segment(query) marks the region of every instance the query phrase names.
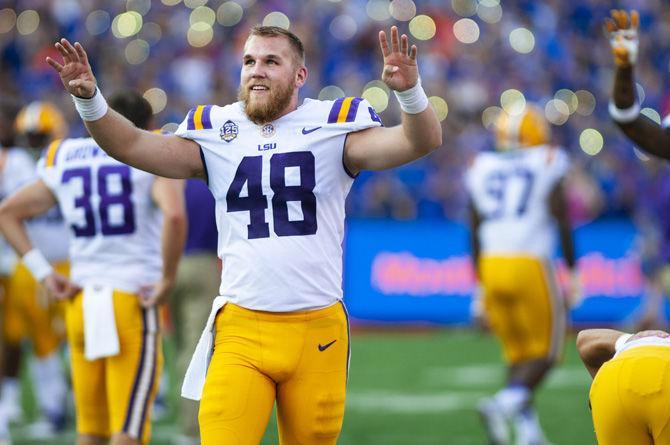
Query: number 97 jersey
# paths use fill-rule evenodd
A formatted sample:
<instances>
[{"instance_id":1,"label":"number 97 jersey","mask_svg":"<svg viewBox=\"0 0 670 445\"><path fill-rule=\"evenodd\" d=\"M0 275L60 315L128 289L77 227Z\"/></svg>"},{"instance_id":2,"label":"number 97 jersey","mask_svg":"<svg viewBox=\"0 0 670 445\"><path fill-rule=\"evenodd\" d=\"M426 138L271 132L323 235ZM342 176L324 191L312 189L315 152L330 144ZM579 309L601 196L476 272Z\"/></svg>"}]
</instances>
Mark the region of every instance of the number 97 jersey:
<instances>
[{"instance_id":1,"label":"number 97 jersey","mask_svg":"<svg viewBox=\"0 0 670 445\"><path fill-rule=\"evenodd\" d=\"M555 147L541 145L533 147L505 152L486 152L478 155L465 175L466 185L471 201L481 218L479 233L482 254L510 256L519 254L545 258L553 257L556 244L556 236L555 223L549 209L549 200L551 192L567 172L569 165L568 157L564 151Z\"/></svg>"},{"instance_id":2,"label":"number 97 jersey","mask_svg":"<svg viewBox=\"0 0 670 445\"><path fill-rule=\"evenodd\" d=\"M162 214L152 200L152 188L155 176L124 164L110 157L90 138L57 140L51 144L38 164L38 175L56 197L66 224L71 230L70 252L72 280L78 285L93 284L107 285L122 291L136 293L140 286L155 284L161 277L162 261L160 247L160 237L162 225Z\"/></svg>"},{"instance_id":3,"label":"number 97 jersey","mask_svg":"<svg viewBox=\"0 0 670 445\"><path fill-rule=\"evenodd\" d=\"M223 263L220 295L247 309L277 312L289 312L325 307L342 298L342 244L344 231L345 201L353 180L343 164L343 148L348 133L382 125L381 120L365 99L348 97L332 101L307 100L294 111L268 124L256 125L248 119L240 102L223 107L201 106L191 110L176 132L178 136L194 140L200 145L209 187L216 201L216 215L219 234L218 253Z\"/></svg>"}]
</instances>

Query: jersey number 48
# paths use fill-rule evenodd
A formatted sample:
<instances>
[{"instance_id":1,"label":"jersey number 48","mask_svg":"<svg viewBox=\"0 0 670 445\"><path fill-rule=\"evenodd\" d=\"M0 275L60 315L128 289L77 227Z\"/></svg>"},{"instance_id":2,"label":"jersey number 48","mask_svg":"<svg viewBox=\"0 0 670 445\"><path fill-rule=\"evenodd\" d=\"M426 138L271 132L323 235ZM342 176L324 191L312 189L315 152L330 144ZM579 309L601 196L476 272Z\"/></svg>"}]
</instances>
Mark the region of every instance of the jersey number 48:
<instances>
[{"instance_id":1,"label":"jersey number 48","mask_svg":"<svg viewBox=\"0 0 670 445\"><path fill-rule=\"evenodd\" d=\"M316 197L313 192L315 185L315 159L313 153L308 151L286 153L275 153L270 159L270 187L274 193L272 200L272 210L274 230L277 236L295 236L316 234L317 230L317 220L316 216L317 202ZM262 177L263 156L247 156L242 159L226 195L227 212L248 211L250 216L250 224L248 224L248 239L266 238L270 236L269 225L265 219L265 211L268 207L267 197L263 194ZM289 220L288 201L300 201L303 220ZM300 174L300 185L286 185L286 170L290 167L298 167ZM247 194L243 197L243 187L247 184Z\"/></svg>"}]
</instances>

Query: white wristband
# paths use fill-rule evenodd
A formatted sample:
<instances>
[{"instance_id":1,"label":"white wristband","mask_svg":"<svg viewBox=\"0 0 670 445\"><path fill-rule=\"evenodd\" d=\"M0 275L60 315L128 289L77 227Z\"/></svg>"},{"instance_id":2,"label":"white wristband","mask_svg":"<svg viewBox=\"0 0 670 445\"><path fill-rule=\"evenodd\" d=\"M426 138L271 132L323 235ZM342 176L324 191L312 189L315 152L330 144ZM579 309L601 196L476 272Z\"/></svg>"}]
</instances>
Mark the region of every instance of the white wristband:
<instances>
[{"instance_id":1,"label":"white wristband","mask_svg":"<svg viewBox=\"0 0 670 445\"><path fill-rule=\"evenodd\" d=\"M400 104L402 111L409 114L417 114L423 112L429 106L429 101L427 96L421 85L421 80L419 79L416 85L405 91L399 92L394 90L394 93Z\"/></svg>"},{"instance_id":2,"label":"white wristband","mask_svg":"<svg viewBox=\"0 0 670 445\"><path fill-rule=\"evenodd\" d=\"M41 281L53 272L53 268L39 249L34 248L21 257L24 264L30 271L37 281Z\"/></svg>"},{"instance_id":3,"label":"white wristband","mask_svg":"<svg viewBox=\"0 0 670 445\"><path fill-rule=\"evenodd\" d=\"M103 117L108 112L108 105L99 88L96 87L96 91L92 97L87 99L72 95L75 106L79 114L84 121L94 121Z\"/></svg>"},{"instance_id":4,"label":"white wristband","mask_svg":"<svg viewBox=\"0 0 670 445\"><path fill-rule=\"evenodd\" d=\"M626 109L621 109L617 107L613 101L609 101L609 107L608 107L610 116L615 122L622 123L628 123L632 122L637 119L640 113L641 109L640 105L637 101L630 107Z\"/></svg>"},{"instance_id":5,"label":"white wristband","mask_svg":"<svg viewBox=\"0 0 670 445\"><path fill-rule=\"evenodd\" d=\"M619 352L623 347L624 345L632 335L627 333L623 334L618 337L615 343L615 352Z\"/></svg>"}]
</instances>

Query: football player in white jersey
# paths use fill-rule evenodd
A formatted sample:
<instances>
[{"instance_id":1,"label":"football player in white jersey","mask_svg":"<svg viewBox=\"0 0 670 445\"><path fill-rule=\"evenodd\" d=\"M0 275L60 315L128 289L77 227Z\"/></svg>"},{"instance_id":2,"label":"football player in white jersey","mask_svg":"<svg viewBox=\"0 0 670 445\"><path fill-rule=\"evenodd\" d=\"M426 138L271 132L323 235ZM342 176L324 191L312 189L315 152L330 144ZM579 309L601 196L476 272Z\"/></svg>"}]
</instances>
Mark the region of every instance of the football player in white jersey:
<instances>
[{"instance_id":1,"label":"football player in white jersey","mask_svg":"<svg viewBox=\"0 0 670 445\"><path fill-rule=\"evenodd\" d=\"M560 355L565 334L566 306L560 294L551 260L555 250L557 227L564 257L569 268L575 269L574 247L561 183L570 165L564 151L549 144L550 134L548 123L539 109L529 103L519 115L509 115L502 110L495 124L497 152L480 152L466 174L466 186L470 199L472 246L475 271L481 287L485 318L501 343L508 368L507 385L493 397L485 399L478 405L492 444L510 444L509 422L513 422L516 430L516 443L525 445L545 443L532 403L533 392Z\"/></svg>"},{"instance_id":2,"label":"football player in white jersey","mask_svg":"<svg viewBox=\"0 0 670 445\"><path fill-rule=\"evenodd\" d=\"M66 299L66 326L71 358L77 422L77 445L103 445L111 439L113 445L146 445L149 441L151 408L162 366L162 353L156 304L165 298L173 284L185 237L186 228L182 181L161 178L121 163L110 157L90 138L63 140L49 147L38 165L39 179L16 192L0 205L0 230L31 272L56 299ZM57 203L72 232L70 248L72 282L55 272L42 253L33 246L23 222L47 211ZM111 101L112 106L141 128L147 128L152 114L150 105L138 93L129 92L116 95Z\"/></svg>"},{"instance_id":3,"label":"football player in white jersey","mask_svg":"<svg viewBox=\"0 0 670 445\"><path fill-rule=\"evenodd\" d=\"M667 426L670 419L667 403L670 392L670 373L666 372L670 364L670 333L658 330L641 331L635 334L630 334L610 329L588 329L580 332L577 338L577 348L581 358L593 379L589 395L589 399L597 442L601 445L630 444L650 445L670 443L670 430Z\"/></svg>"},{"instance_id":4,"label":"football player in white jersey","mask_svg":"<svg viewBox=\"0 0 670 445\"><path fill-rule=\"evenodd\" d=\"M12 422L22 417L19 371L21 366L29 366L33 387L41 389L35 393L41 416L38 421L29 425L25 432L26 437L47 439L62 431L66 425L66 410L67 384L61 363L60 348L65 342L63 314L65 306L61 303L47 301L33 277L21 262L17 262L12 271L5 296L5 316L3 334L6 340L4 375L0 403ZM37 158L50 142L56 143L66 135L67 128L62 115L53 104L46 102L32 102L22 108L16 119L16 136L27 144L26 149L30 156ZM47 213L30 221L28 227L31 239L58 272L67 275L69 271L68 254L69 234L59 210L55 207ZM6 170L5 176L29 174L28 179L21 182L32 182L37 179L36 164L25 167L28 173L15 169ZM30 342L34 360L21 360L26 347Z\"/></svg>"},{"instance_id":5,"label":"football player in white jersey","mask_svg":"<svg viewBox=\"0 0 670 445\"><path fill-rule=\"evenodd\" d=\"M65 87L72 95L91 135L111 155L138 168L169 177L206 179L215 198L219 240L218 253L224 263L220 291L186 376L182 395L201 400L199 416L202 444L259 444L276 401L281 444L335 444L343 422L349 351L348 324L342 302L342 244L344 228L344 201L355 176L363 169L378 170L402 165L425 155L442 144L442 128L420 84L416 60L417 48L393 26L389 45L385 31L379 34L384 64L382 79L397 94L403 110L402 125L384 128L374 109L364 99L348 97L332 101L306 100L299 106L299 90L307 80L303 46L298 37L280 27L253 27L244 47L238 103L225 106L201 105L190 111L174 136L161 136L138 130L106 106L81 45L63 39L55 45L65 60L61 63L48 57L47 62L59 73Z\"/></svg>"}]
</instances>

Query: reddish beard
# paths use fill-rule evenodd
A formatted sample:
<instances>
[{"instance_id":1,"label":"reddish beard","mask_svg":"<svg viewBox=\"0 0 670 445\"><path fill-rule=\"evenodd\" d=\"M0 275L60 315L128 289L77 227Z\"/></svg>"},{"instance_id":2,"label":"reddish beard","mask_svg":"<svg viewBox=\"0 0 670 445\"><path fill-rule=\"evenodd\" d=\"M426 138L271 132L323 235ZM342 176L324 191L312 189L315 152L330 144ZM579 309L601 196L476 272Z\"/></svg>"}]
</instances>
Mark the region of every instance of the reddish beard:
<instances>
[{"instance_id":1,"label":"reddish beard","mask_svg":"<svg viewBox=\"0 0 670 445\"><path fill-rule=\"evenodd\" d=\"M271 122L277 119L290 103L293 93L290 83L284 84L276 84L269 87L269 96L265 99L260 99L256 96L252 98L249 86L240 86L238 93L238 99L244 103L245 112L251 121L259 125ZM260 83L252 81L248 84Z\"/></svg>"}]
</instances>

